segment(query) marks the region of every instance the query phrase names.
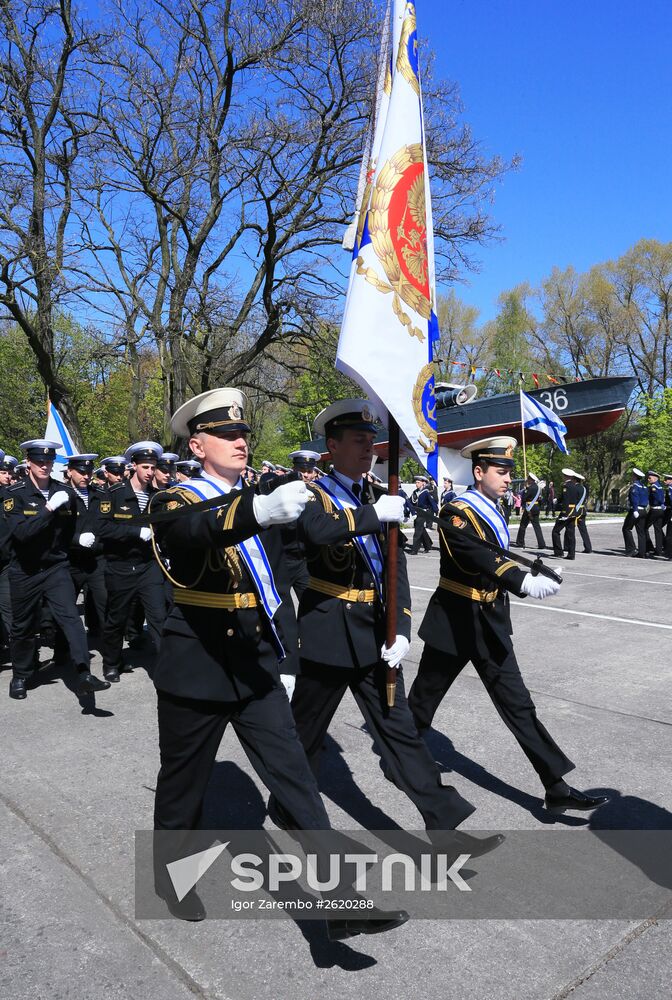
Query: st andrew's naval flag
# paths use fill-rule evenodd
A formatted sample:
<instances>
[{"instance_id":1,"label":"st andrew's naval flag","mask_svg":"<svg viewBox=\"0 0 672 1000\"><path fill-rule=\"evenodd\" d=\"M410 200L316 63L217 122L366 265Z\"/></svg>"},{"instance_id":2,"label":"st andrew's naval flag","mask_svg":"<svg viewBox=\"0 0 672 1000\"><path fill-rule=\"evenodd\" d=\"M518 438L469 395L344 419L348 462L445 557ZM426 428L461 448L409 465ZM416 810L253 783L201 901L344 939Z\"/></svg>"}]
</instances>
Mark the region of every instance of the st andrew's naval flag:
<instances>
[{"instance_id":1,"label":"st andrew's naval flag","mask_svg":"<svg viewBox=\"0 0 672 1000\"><path fill-rule=\"evenodd\" d=\"M419 73L415 3L408 0L389 0L390 20L384 43L375 123L365 159L356 224L350 277L335 366L363 386L370 398L393 416L421 464L436 478L438 454L434 395L433 346L439 335L436 313L433 232Z\"/></svg>"},{"instance_id":2,"label":"st andrew's naval flag","mask_svg":"<svg viewBox=\"0 0 672 1000\"><path fill-rule=\"evenodd\" d=\"M56 468L67 465L68 457L77 453L72 436L61 416L52 402L48 399L48 414L45 440L59 443L54 464Z\"/></svg>"},{"instance_id":3,"label":"st andrew's naval flag","mask_svg":"<svg viewBox=\"0 0 672 1000\"><path fill-rule=\"evenodd\" d=\"M557 448L565 454L570 454L565 442L565 436L567 432L567 427L555 412L521 389L521 418L524 428L540 432L548 436L553 441Z\"/></svg>"}]
</instances>

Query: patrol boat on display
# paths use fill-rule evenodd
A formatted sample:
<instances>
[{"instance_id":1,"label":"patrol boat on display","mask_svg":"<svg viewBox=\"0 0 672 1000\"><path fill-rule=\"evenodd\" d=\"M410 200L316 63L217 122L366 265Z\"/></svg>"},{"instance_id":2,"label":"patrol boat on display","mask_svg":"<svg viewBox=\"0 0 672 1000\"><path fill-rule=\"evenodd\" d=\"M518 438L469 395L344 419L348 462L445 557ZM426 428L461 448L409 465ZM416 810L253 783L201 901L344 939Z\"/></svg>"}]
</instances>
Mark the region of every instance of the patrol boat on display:
<instances>
[{"instance_id":1,"label":"patrol boat on display","mask_svg":"<svg viewBox=\"0 0 672 1000\"><path fill-rule=\"evenodd\" d=\"M459 450L477 438L499 435L511 435L521 441L520 398L518 392L476 399L476 387L472 385L460 387L438 383L436 397L436 413L439 446ZM566 425L568 439L588 436L605 430L613 424L624 411L636 383L635 377L607 377L551 386L526 392L554 411ZM548 436L529 429L525 435L527 444L548 443Z\"/></svg>"}]
</instances>

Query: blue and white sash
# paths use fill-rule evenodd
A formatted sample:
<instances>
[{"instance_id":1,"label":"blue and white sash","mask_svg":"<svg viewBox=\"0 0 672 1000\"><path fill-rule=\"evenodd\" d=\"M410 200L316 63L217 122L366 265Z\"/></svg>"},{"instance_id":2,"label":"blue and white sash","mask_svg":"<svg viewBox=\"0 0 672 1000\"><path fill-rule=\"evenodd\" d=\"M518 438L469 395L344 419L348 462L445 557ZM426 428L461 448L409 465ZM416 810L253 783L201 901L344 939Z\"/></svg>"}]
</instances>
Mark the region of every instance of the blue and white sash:
<instances>
[{"instance_id":1,"label":"blue and white sash","mask_svg":"<svg viewBox=\"0 0 672 1000\"><path fill-rule=\"evenodd\" d=\"M530 512L538 501L541 491L541 487L537 486L535 495L530 502L525 505L528 512Z\"/></svg>"},{"instance_id":2,"label":"blue and white sash","mask_svg":"<svg viewBox=\"0 0 672 1000\"><path fill-rule=\"evenodd\" d=\"M574 510L571 516L579 516L584 504L587 495L587 491L585 487L582 490L582 494L580 499L575 506Z\"/></svg>"},{"instance_id":3,"label":"blue and white sash","mask_svg":"<svg viewBox=\"0 0 672 1000\"><path fill-rule=\"evenodd\" d=\"M501 547L507 550L510 546L510 535L507 523L504 517L497 508L495 504L478 491L470 488L458 497L459 501L464 502L478 514L493 530Z\"/></svg>"},{"instance_id":4,"label":"blue and white sash","mask_svg":"<svg viewBox=\"0 0 672 1000\"><path fill-rule=\"evenodd\" d=\"M355 536L354 541L373 578L378 595L383 601L383 586L384 560L377 536L373 534ZM362 506L361 502L348 488L333 475L328 474L312 485L318 488L323 489L329 496L339 510L346 508L354 509Z\"/></svg>"},{"instance_id":5,"label":"blue and white sash","mask_svg":"<svg viewBox=\"0 0 672 1000\"><path fill-rule=\"evenodd\" d=\"M240 554L252 579L261 602L283 656L285 655L279 636L274 626L273 619L282 602L275 585L271 567L259 536L252 536L244 541L237 543L236 547ZM221 483L206 473L201 473L198 479L192 479L179 485L184 489L189 489L202 500L208 500L218 495L226 495L229 491ZM232 489L241 489L242 485Z\"/></svg>"}]
</instances>

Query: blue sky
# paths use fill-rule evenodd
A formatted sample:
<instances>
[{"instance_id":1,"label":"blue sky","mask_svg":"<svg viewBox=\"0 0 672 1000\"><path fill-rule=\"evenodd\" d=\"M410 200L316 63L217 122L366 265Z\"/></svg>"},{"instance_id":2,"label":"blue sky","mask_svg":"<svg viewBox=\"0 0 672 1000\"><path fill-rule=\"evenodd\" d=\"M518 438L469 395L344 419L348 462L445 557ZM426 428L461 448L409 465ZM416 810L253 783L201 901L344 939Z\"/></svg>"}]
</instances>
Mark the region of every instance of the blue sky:
<instances>
[{"instance_id":1,"label":"blue sky","mask_svg":"<svg viewBox=\"0 0 672 1000\"><path fill-rule=\"evenodd\" d=\"M462 299L480 308L483 321L495 315L497 295L522 281L539 282L555 266L574 265L580 272L599 262L618 257L641 237L672 241L672 4L658 0L536 0L416 0L419 33L436 51L436 73L459 82L467 120L487 151L509 157L517 153L523 158L518 172L507 174L498 187L492 213L506 241L479 251L482 271L454 289Z\"/></svg>"}]
</instances>

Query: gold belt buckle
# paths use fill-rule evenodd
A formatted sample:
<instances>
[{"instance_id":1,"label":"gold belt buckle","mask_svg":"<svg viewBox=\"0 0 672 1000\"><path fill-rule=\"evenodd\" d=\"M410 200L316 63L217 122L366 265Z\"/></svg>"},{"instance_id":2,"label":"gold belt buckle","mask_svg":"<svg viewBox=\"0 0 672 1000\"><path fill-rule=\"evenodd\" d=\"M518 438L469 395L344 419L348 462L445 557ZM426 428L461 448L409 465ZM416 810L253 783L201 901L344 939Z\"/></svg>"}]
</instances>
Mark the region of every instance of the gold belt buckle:
<instances>
[{"instance_id":1,"label":"gold belt buckle","mask_svg":"<svg viewBox=\"0 0 672 1000\"><path fill-rule=\"evenodd\" d=\"M240 604L241 608L248 608L249 606L249 598L247 594L244 594L240 595Z\"/></svg>"},{"instance_id":2,"label":"gold belt buckle","mask_svg":"<svg viewBox=\"0 0 672 1000\"><path fill-rule=\"evenodd\" d=\"M361 590L360 590L357 595L357 602L362 603L366 602L367 598L365 591Z\"/></svg>"}]
</instances>

